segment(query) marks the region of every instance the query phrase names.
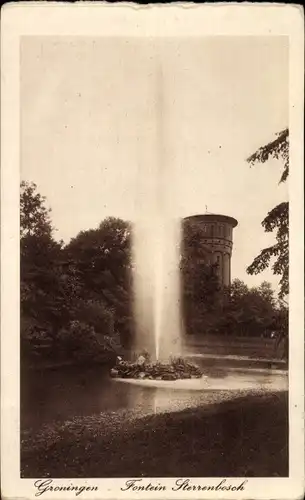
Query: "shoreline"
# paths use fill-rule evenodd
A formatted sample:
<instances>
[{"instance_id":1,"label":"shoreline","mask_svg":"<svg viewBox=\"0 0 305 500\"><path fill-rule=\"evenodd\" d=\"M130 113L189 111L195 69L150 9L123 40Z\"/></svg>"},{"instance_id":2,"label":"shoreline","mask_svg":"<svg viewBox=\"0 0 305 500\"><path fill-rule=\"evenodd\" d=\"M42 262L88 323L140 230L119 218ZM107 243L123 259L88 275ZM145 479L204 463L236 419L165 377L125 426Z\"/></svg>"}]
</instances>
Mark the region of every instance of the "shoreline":
<instances>
[{"instance_id":1,"label":"shoreline","mask_svg":"<svg viewBox=\"0 0 305 500\"><path fill-rule=\"evenodd\" d=\"M153 414L134 411L109 412L72 419L61 423L50 423L38 432L27 430L22 431L21 455L22 465L22 477L116 477L158 475L162 468L170 476L196 476L201 462L209 471L208 475L212 477L215 472L224 476L232 476L231 463L238 461L234 475L246 476L242 469L254 461L253 466L259 476L285 475L288 468L288 392L270 393L260 391L230 394L220 393L210 395L209 403L200 406L186 408L180 411L172 411ZM169 462L167 448L170 441L178 461L174 463ZM225 457L222 450L228 450ZM254 459L249 460L254 452Z\"/></svg>"}]
</instances>

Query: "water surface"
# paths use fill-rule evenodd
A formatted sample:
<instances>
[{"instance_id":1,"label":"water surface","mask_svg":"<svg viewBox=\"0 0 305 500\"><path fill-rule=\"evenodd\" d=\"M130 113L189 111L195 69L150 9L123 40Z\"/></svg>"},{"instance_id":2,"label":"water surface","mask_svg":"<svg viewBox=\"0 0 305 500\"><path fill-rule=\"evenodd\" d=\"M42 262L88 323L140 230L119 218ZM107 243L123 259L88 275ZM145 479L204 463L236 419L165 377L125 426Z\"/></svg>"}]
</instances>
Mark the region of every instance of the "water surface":
<instances>
[{"instance_id":1,"label":"water surface","mask_svg":"<svg viewBox=\"0 0 305 500\"><path fill-rule=\"evenodd\" d=\"M275 375L267 371L258 372L254 370L236 371L232 370L210 369L203 379L195 379L170 382L162 381L118 381L109 377L108 373L105 369L98 367L89 368L70 367L53 370L29 371L22 374L21 387L21 425L23 429L32 428L39 429L44 425L54 421L65 421L77 416L86 416L108 412L117 412L128 409L137 410L142 414L180 410L229 398L238 392L273 391L287 390L287 376L281 374Z\"/></svg>"}]
</instances>

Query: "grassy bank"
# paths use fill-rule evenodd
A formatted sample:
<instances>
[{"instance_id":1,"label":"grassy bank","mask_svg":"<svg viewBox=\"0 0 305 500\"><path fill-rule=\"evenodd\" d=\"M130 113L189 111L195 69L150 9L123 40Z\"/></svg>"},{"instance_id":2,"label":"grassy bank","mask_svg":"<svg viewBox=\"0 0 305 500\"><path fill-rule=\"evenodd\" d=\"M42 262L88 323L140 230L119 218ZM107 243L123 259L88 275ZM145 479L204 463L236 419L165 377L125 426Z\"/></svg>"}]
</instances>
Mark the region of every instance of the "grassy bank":
<instances>
[{"instance_id":1,"label":"grassy bank","mask_svg":"<svg viewBox=\"0 0 305 500\"><path fill-rule=\"evenodd\" d=\"M144 477L186 476L205 477L288 476L288 398L286 393L279 393L244 397L211 406L206 406L180 412L147 416L142 418L132 418L132 414L105 414L75 419L68 423L50 426L39 435L23 432L21 448L21 465L23 477Z\"/></svg>"}]
</instances>

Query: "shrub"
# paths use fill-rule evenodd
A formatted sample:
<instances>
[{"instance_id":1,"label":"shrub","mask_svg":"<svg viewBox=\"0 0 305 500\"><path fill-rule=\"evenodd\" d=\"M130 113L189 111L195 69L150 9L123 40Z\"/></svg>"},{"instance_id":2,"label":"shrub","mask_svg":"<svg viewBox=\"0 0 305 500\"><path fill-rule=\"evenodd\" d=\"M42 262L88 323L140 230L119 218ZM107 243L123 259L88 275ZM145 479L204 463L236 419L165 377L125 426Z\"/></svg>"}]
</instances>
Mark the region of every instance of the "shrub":
<instances>
[{"instance_id":1,"label":"shrub","mask_svg":"<svg viewBox=\"0 0 305 500\"><path fill-rule=\"evenodd\" d=\"M116 353L107 340L97 335L93 327L85 323L78 321L72 321L67 328L64 328L59 331L58 338L58 343L63 355L68 358L83 362L99 362L112 361L115 359Z\"/></svg>"},{"instance_id":2,"label":"shrub","mask_svg":"<svg viewBox=\"0 0 305 500\"><path fill-rule=\"evenodd\" d=\"M54 352L53 348L54 346L54 341L52 337L50 329L45 325L43 325L34 319L21 314L20 323L20 343L21 359L26 362L41 358L49 358L53 356Z\"/></svg>"},{"instance_id":3,"label":"shrub","mask_svg":"<svg viewBox=\"0 0 305 500\"><path fill-rule=\"evenodd\" d=\"M79 300L77 304L77 308L74 313L75 319L84 324L86 324L94 329L97 334L105 335L110 337L114 335L114 315L113 311L102 302L97 300L88 299L86 300Z\"/></svg>"}]
</instances>

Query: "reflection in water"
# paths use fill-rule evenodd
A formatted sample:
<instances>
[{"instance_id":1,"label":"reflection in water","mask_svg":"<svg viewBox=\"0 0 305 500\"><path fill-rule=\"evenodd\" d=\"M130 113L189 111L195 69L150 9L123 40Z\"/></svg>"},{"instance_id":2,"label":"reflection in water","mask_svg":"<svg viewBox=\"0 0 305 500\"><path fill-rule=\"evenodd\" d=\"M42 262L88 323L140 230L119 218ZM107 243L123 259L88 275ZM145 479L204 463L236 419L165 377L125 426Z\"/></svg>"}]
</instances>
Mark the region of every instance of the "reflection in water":
<instances>
[{"instance_id":1,"label":"reflection in water","mask_svg":"<svg viewBox=\"0 0 305 500\"><path fill-rule=\"evenodd\" d=\"M129 390L125 385L125 390L127 397L127 403L126 408L131 409L139 409L144 414L148 414L155 413L155 402L156 388L151 387L149 388L145 388L138 385L137 390ZM122 384L118 384L122 389ZM135 389L135 386L132 388Z\"/></svg>"},{"instance_id":2,"label":"reflection in water","mask_svg":"<svg viewBox=\"0 0 305 500\"><path fill-rule=\"evenodd\" d=\"M209 376L199 379L179 380L181 381L128 380L120 381L109 378L108 373L97 367L93 369L67 368L58 370L34 371L21 374L21 422L22 428L39 428L43 425L52 421L65 421L77 416L85 416L107 412L115 412L127 409L138 410L142 415L160 412L181 410L185 408L195 407L207 403L212 394L216 395L218 391L233 391L259 389L278 391L287 389L287 377L283 375L273 375L267 372L263 373L224 371L222 377L217 369L217 376L211 371Z\"/></svg>"},{"instance_id":3,"label":"reflection in water","mask_svg":"<svg viewBox=\"0 0 305 500\"><path fill-rule=\"evenodd\" d=\"M154 406L154 413L176 411L201 405L207 403L207 396L218 391L253 391L257 390L272 391L285 391L288 387L287 375L276 375L267 373L254 374L250 372L240 373L227 373L221 378L218 370L218 377L209 376L205 376L201 379L190 379L171 381L124 379L117 380L117 384L126 386L140 387L147 391L153 390L155 392L149 392L149 396L154 401L149 403L150 407Z\"/></svg>"},{"instance_id":4,"label":"reflection in water","mask_svg":"<svg viewBox=\"0 0 305 500\"><path fill-rule=\"evenodd\" d=\"M54 421L65 421L77 416L84 416L106 412L115 412L130 408L137 408L149 413L154 412L154 388L128 387L124 384L119 384L109 377L108 372L100 368L88 369L70 367L58 370L32 371L23 373L21 379L21 427L26 428L32 427L38 428L47 423Z\"/></svg>"}]
</instances>

